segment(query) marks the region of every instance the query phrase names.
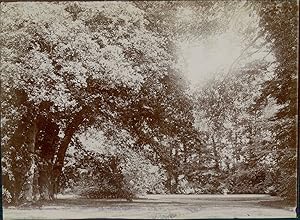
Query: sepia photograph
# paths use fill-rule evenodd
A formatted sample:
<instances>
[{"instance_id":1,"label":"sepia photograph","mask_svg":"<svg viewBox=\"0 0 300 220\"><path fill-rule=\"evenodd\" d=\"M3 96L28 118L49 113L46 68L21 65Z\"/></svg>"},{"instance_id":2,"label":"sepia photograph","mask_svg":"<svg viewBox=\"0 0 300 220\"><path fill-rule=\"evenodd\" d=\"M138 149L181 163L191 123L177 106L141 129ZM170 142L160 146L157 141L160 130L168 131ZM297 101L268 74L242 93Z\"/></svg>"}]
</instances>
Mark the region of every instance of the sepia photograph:
<instances>
[{"instance_id":1,"label":"sepia photograph","mask_svg":"<svg viewBox=\"0 0 300 220\"><path fill-rule=\"evenodd\" d=\"M187 1L1 1L0 6L1 147L2 218L6 220L21 219L179 219L254 218L299 218L299 184L297 180L299 147L298 142L298 72L299 0L191 0Z\"/></svg>"}]
</instances>

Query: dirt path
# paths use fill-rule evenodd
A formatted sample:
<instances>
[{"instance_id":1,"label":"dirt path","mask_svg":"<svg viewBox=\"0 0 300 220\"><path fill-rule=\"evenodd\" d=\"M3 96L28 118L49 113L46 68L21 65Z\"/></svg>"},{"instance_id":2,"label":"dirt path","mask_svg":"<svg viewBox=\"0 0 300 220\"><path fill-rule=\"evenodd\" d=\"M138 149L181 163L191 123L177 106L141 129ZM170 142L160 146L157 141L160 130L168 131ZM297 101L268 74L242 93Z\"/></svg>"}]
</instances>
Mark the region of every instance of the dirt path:
<instances>
[{"instance_id":1,"label":"dirt path","mask_svg":"<svg viewBox=\"0 0 300 220\"><path fill-rule=\"evenodd\" d=\"M279 198L266 195L148 195L135 200L131 202L120 200L93 200L89 199L61 197L55 201L43 205L43 206L35 208L18 209L11 207L4 209L4 219L62 219L99 218L147 218L156 219L161 218L165 219L176 218L198 218L227 218L260 217L283 217L281 218L295 217L295 213L292 208L276 208L264 205L262 204L271 204L273 201L278 203Z\"/></svg>"}]
</instances>

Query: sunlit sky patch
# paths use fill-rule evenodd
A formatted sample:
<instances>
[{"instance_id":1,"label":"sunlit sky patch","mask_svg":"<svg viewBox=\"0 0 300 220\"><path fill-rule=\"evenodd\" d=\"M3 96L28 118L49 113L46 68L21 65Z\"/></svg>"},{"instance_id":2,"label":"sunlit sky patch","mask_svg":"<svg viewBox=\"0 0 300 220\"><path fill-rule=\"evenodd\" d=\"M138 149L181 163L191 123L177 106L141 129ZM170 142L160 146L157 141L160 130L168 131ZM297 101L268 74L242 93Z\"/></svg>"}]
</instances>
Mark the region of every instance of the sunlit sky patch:
<instances>
[{"instance_id":1,"label":"sunlit sky patch","mask_svg":"<svg viewBox=\"0 0 300 220\"><path fill-rule=\"evenodd\" d=\"M240 54L242 50L240 39L239 39L231 33L225 33L217 36L213 36L210 40L194 42L184 42L180 45L181 55L179 58L179 63L183 63L182 64L183 71L188 79L194 84L200 84L205 82L219 72L228 68Z\"/></svg>"},{"instance_id":2,"label":"sunlit sky patch","mask_svg":"<svg viewBox=\"0 0 300 220\"><path fill-rule=\"evenodd\" d=\"M184 38L177 41L178 49L177 53L178 59L178 65L183 73L190 82L192 87L205 84L209 80L218 77L226 72L233 67L236 68L252 61L265 59L269 61L274 60L273 55L268 50L266 45L262 48L254 47L263 43L261 39L258 39L252 47L248 48L248 47L251 42L257 35L259 27L258 24L258 16L241 7L238 11L234 11L232 17L230 24L226 24L226 20L221 18L217 21L222 25L228 26L228 29L221 33L217 33L203 37L203 33L198 33L198 36L187 36ZM186 22L189 20L193 23L192 19L195 19L194 14L191 8L179 8L177 14L176 18ZM249 56L253 51L257 52Z\"/></svg>"},{"instance_id":3,"label":"sunlit sky patch","mask_svg":"<svg viewBox=\"0 0 300 220\"><path fill-rule=\"evenodd\" d=\"M183 20L184 21L190 21L188 20L192 19L193 15L195 15L194 11L191 8L187 7L179 7L177 10L176 18L179 19Z\"/></svg>"}]
</instances>

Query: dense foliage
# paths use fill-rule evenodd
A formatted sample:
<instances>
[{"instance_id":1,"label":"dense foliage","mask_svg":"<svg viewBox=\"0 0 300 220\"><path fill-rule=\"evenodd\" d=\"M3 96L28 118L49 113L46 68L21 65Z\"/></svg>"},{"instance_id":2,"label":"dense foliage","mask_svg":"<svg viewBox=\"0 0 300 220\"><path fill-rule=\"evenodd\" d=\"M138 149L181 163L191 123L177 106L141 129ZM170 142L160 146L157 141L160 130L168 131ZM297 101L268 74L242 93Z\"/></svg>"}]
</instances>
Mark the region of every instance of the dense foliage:
<instances>
[{"instance_id":1,"label":"dense foliage","mask_svg":"<svg viewBox=\"0 0 300 220\"><path fill-rule=\"evenodd\" d=\"M258 2L241 1L139 2L35 2L1 3L1 32L0 37L1 59L1 134L3 197L7 203L54 199L58 192L70 192L90 198L125 198L130 200L140 193L267 193L294 199L296 179L296 110L297 15L298 7L296 1ZM179 46L184 42L207 41L214 36L224 37L234 30L241 39L241 52L230 64L228 68L218 69L214 79L206 80L206 84L193 87L185 77L184 63L179 54ZM89 141L81 141L91 133L98 140L95 146ZM242 13L247 14L247 19L239 19Z\"/></svg>"},{"instance_id":2,"label":"dense foliage","mask_svg":"<svg viewBox=\"0 0 300 220\"><path fill-rule=\"evenodd\" d=\"M270 4L264 5L260 13L261 15L261 26L264 27L266 38L270 41L272 41L272 49L276 55L277 64L274 78L266 82L263 93L262 98L270 96L275 98L276 102L283 106L276 114L273 119L276 125L273 127L278 143L276 144L278 165L277 170L278 174L278 178L276 182L276 191L285 196L292 199L296 197L296 161L297 129L296 125L297 121L297 80L298 76L297 71L297 40L299 32L298 26L299 24L298 16L299 10L297 3L293 1L275 1Z\"/></svg>"},{"instance_id":3,"label":"dense foliage","mask_svg":"<svg viewBox=\"0 0 300 220\"><path fill-rule=\"evenodd\" d=\"M79 140L75 139L74 143L71 143L74 147L72 155L66 154L66 164L63 171L61 180L62 188L72 190L76 193L85 197L90 198L131 198L134 194L127 187L129 183L125 183L125 179L120 166L120 159L116 156L109 156L97 153L90 152L84 149Z\"/></svg>"}]
</instances>

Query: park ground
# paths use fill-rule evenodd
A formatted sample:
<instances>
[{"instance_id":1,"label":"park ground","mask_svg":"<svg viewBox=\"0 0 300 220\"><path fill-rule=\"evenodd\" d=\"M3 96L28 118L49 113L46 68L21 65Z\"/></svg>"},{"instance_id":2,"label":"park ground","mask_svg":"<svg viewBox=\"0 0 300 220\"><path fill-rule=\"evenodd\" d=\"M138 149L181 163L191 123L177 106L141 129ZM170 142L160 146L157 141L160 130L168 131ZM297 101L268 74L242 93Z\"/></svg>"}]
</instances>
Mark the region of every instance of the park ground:
<instances>
[{"instance_id":1,"label":"park ground","mask_svg":"<svg viewBox=\"0 0 300 220\"><path fill-rule=\"evenodd\" d=\"M45 203L41 203L37 206L21 207L10 207L4 208L4 219L69 219L92 218L120 218L141 219L145 218L152 219L171 219L175 218L180 219L219 218L266 218L270 217L277 218L295 218L295 207L284 205L284 202L278 197L266 195L246 194L244 195L149 195L141 196L131 202L124 200L85 199L72 196L62 195L58 196L56 200Z\"/></svg>"}]
</instances>

